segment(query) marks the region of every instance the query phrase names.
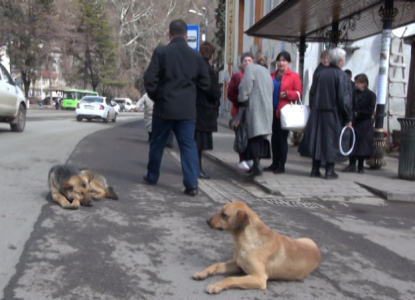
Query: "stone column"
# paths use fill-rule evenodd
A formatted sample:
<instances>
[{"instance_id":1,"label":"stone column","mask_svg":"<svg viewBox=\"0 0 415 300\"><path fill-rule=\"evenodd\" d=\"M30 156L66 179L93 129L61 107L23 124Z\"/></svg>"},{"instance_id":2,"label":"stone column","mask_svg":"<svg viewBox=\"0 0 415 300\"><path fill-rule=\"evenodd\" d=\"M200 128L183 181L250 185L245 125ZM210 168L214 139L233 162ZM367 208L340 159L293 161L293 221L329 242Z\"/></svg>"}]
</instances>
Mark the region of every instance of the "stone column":
<instances>
[{"instance_id":1,"label":"stone column","mask_svg":"<svg viewBox=\"0 0 415 300\"><path fill-rule=\"evenodd\" d=\"M387 164L384 159L385 149L384 128L385 106L387 98L388 87L389 62L392 27L393 20L397 13L397 9L394 9L394 0L385 0L385 4L378 13L381 14L383 21L383 27L381 43L378 84L377 99L374 141L374 149L372 157L367 162L370 167L374 169L378 169Z\"/></svg>"}]
</instances>

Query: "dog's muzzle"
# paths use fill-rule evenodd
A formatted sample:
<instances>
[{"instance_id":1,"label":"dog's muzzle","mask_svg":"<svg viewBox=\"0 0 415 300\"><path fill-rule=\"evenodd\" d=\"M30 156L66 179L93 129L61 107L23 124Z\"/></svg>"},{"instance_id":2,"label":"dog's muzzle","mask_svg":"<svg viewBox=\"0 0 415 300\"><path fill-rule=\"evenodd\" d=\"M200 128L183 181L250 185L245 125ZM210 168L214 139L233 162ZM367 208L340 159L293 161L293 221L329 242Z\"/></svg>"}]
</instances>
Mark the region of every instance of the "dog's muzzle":
<instances>
[{"instance_id":1,"label":"dog's muzzle","mask_svg":"<svg viewBox=\"0 0 415 300\"><path fill-rule=\"evenodd\" d=\"M215 229L221 231L224 229L222 228L216 228L211 225L211 219L207 219L206 222L211 229Z\"/></svg>"}]
</instances>

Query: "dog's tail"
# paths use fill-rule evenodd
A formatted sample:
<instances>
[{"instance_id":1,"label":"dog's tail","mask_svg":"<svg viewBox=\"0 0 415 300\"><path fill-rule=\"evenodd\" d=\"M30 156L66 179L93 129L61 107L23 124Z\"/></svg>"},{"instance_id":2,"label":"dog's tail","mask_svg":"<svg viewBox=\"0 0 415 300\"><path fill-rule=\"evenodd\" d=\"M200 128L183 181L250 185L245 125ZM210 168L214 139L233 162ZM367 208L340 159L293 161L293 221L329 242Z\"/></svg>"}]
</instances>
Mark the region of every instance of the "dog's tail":
<instances>
[{"instance_id":1,"label":"dog's tail","mask_svg":"<svg viewBox=\"0 0 415 300\"><path fill-rule=\"evenodd\" d=\"M118 200L118 197L113 188L114 187L108 186L105 191L106 193L107 198L115 200Z\"/></svg>"}]
</instances>

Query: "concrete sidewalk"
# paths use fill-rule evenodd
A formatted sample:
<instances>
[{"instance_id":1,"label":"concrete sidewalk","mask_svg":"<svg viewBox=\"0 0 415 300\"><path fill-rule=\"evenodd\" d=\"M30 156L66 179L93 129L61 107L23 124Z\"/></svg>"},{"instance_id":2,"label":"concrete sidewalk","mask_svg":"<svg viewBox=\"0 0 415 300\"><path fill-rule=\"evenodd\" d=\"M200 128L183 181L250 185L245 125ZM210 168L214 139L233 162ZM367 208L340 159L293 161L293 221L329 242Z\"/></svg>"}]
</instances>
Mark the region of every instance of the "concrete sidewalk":
<instances>
[{"instance_id":1,"label":"concrete sidewalk","mask_svg":"<svg viewBox=\"0 0 415 300\"><path fill-rule=\"evenodd\" d=\"M366 167L364 174L350 173L342 173L341 171L348 163L336 164L336 171L339 175L339 180L326 180L323 178L310 178L309 176L311 169L311 159L301 157L297 151L297 147L293 146L289 144L288 156L284 174L275 174L266 172L261 176L255 178L254 182L270 193L275 195L284 197L313 198L327 199L343 197L343 198L372 197L374 194L381 197L386 200L395 201L415 201L415 182L407 181L398 179L398 160L396 156L386 156L385 158L387 165L379 170L373 170ZM204 152L206 156L221 163L227 167L244 174L236 168L238 161L238 154L233 150L234 132L227 128L228 120L219 117L218 124L218 132L213 134L214 146L214 150ZM263 160L261 162L264 168L271 164L271 160Z\"/></svg>"}]
</instances>

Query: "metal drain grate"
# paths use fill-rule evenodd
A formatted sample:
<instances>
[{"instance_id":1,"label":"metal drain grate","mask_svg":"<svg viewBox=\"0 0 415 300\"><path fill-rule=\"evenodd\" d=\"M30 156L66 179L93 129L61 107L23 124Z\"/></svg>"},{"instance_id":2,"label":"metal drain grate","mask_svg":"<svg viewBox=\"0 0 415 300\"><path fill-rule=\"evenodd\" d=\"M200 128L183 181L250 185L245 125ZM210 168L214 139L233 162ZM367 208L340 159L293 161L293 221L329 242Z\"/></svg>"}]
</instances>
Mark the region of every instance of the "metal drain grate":
<instances>
[{"instance_id":1,"label":"metal drain grate","mask_svg":"<svg viewBox=\"0 0 415 300\"><path fill-rule=\"evenodd\" d=\"M311 209L325 209L326 207L317 203L313 201L308 200L299 198L292 199L282 198L259 198L260 200L268 203L271 204L279 206L292 207L299 207Z\"/></svg>"}]
</instances>

